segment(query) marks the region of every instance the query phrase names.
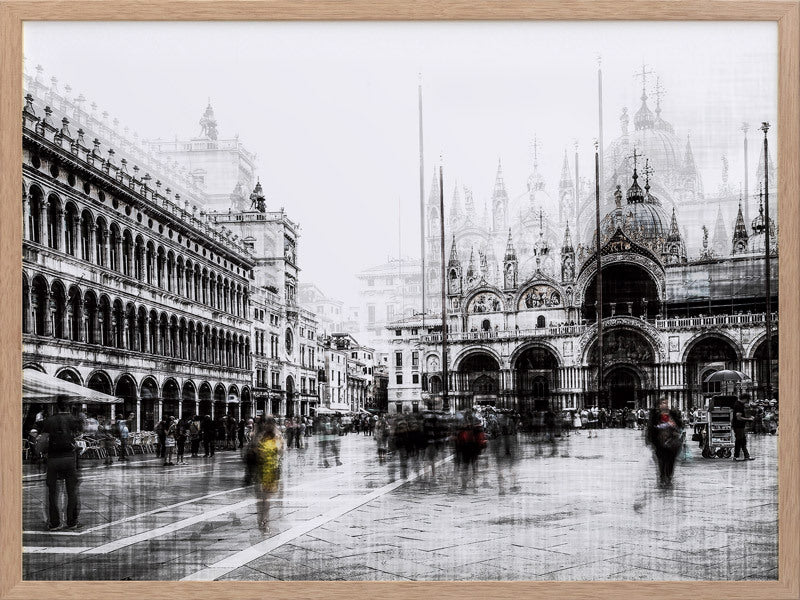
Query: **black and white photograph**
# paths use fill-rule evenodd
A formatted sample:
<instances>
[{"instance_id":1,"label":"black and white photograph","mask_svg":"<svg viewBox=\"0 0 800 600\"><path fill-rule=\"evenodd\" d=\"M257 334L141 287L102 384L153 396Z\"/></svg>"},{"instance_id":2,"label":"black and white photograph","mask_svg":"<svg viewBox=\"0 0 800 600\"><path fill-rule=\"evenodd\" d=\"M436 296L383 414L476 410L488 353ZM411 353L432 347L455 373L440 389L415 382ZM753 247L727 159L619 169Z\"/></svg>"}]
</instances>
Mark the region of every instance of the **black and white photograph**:
<instances>
[{"instance_id":1,"label":"black and white photograph","mask_svg":"<svg viewBox=\"0 0 800 600\"><path fill-rule=\"evenodd\" d=\"M29 21L24 24L22 130L22 391L22 578L26 581L778 581L779 314L778 27L769 21L133 22Z\"/></svg>"}]
</instances>

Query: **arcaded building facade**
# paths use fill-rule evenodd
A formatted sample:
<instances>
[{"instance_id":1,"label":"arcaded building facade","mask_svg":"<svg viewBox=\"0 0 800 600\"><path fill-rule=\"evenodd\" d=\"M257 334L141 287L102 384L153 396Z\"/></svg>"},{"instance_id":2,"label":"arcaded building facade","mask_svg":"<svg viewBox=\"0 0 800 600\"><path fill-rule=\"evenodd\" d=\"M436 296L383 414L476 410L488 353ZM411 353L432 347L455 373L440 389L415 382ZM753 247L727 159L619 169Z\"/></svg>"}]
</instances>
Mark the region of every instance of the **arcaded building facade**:
<instances>
[{"instance_id":1,"label":"arcaded building facade","mask_svg":"<svg viewBox=\"0 0 800 600\"><path fill-rule=\"evenodd\" d=\"M169 165L159 161L102 117L84 108L85 99L58 90L55 79L45 86L40 73L26 79L27 92L23 114L23 335L24 366L122 398L114 412L134 413L136 429L151 429L162 415L187 413L248 415L252 413L250 288L255 261L240 241L212 226L197 208L191 181ZM108 410L90 406L88 412Z\"/></svg>"}]
</instances>

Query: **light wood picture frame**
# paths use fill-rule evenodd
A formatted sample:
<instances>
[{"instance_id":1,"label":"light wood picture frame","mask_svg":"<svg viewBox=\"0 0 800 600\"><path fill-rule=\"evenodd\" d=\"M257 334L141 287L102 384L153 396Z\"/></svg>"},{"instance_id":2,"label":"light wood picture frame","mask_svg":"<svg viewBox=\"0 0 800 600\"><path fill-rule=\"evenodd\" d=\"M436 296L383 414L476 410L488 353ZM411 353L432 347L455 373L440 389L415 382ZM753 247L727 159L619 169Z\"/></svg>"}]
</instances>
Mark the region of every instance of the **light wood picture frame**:
<instances>
[{"instance_id":1,"label":"light wood picture frame","mask_svg":"<svg viewBox=\"0 0 800 600\"><path fill-rule=\"evenodd\" d=\"M0 229L0 286L6 297L0 316L1 393L0 444L0 598L27 600L31 598L82 598L102 595L122 599L147 597L200 598L300 598L304 597L347 598L356 595L399 598L428 596L459 597L613 598L618 597L781 599L800 598L800 385L800 295L796 290L800 277L800 9L800 2L776 0L675 0L667 3L654 0L545 0L537 1L515 0L499 3L465 2L461 0L322 0L318 1L264 0L111 0L0 0ZM20 395L22 366L21 291L22 208L20 203L23 22L28 21L128 21L239 21L254 20L345 21L484 20L599 21L604 20L695 21L777 21L779 50L778 81L778 126L780 239L779 328L781 386L784 390L779 445L779 581L711 582L301 582L31 582L22 580L22 464L18 443L21 427Z\"/></svg>"}]
</instances>

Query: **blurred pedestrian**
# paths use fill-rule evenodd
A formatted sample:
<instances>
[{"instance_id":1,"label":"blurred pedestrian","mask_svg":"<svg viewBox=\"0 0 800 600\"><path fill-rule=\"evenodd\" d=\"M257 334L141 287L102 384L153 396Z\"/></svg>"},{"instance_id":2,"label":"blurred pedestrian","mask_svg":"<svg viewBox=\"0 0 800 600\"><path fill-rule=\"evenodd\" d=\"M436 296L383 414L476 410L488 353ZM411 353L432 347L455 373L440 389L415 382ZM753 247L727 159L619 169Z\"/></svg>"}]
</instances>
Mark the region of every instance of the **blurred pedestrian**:
<instances>
[{"instance_id":1,"label":"blurred pedestrian","mask_svg":"<svg viewBox=\"0 0 800 600\"><path fill-rule=\"evenodd\" d=\"M389 424L384 415L381 415L375 427L374 436L377 447L378 459L379 463L385 462L387 453L389 433Z\"/></svg>"},{"instance_id":2,"label":"blurred pedestrian","mask_svg":"<svg viewBox=\"0 0 800 600\"><path fill-rule=\"evenodd\" d=\"M104 455L104 466L111 466L113 461L112 458L115 452L116 440L114 433L115 425L110 417L109 418L101 417L99 425L98 432L101 450Z\"/></svg>"},{"instance_id":3,"label":"blurred pedestrian","mask_svg":"<svg viewBox=\"0 0 800 600\"><path fill-rule=\"evenodd\" d=\"M189 424L188 434L190 445L191 457L195 458L199 456L199 449L201 441L201 419L199 415L194 415Z\"/></svg>"},{"instance_id":4,"label":"blurred pedestrian","mask_svg":"<svg viewBox=\"0 0 800 600\"><path fill-rule=\"evenodd\" d=\"M732 419L732 426L735 438L734 461L738 461L740 452L743 452L743 461L755 460L750 455L747 448L746 429L747 423L754 421L753 417L746 416L746 409L744 404L740 398L734 405Z\"/></svg>"},{"instance_id":5,"label":"blurred pedestrian","mask_svg":"<svg viewBox=\"0 0 800 600\"><path fill-rule=\"evenodd\" d=\"M461 475L461 490L465 492L470 477L474 488L477 487L477 461L479 456L485 448L487 443L485 434L479 421L470 410L466 410L458 428L455 444L455 457L458 469Z\"/></svg>"},{"instance_id":6,"label":"blurred pedestrian","mask_svg":"<svg viewBox=\"0 0 800 600\"><path fill-rule=\"evenodd\" d=\"M129 421L121 417L117 421L116 425L117 435L119 436L120 442L119 456L118 461L123 462L128 460L127 454L128 448L128 443L130 435L129 426ZM130 414L129 419L132 420L134 414Z\"/></svg>"},{"instance_id":7,"label":"blurred pedestrian","mask_svg":"<svg viewBox=\"0 0 800 600\"><path fill-rule=\"evenodd\" d=\"M174 466L172 459L176 444L176 425L174 416L171 415L165 419L163 424L164 438L164 466Z\"/></svg>"},{"instance_id":8,"label":"blurred pedestrian","mask_svg":"<svg viewBox=\"0 0 800 600\"><path fill-rule=\"evenodd\" d=\"M47 462L46 483L48 494L49 530L54 531L62 528L61 518L58 503L58 480L64 478L67 498L66 515L66 529L77 529L79 509L78 478L75 437L80 431L80 421L69 413L68 396L58 396L56 404L57 412L43 421L42 434L47 436Z\"/></svg>"},{"instance_id":9,"label":"blurred pedestrian","mask_svg":"<svg viewBox=\"0 0 800 600\"><path fill-rule=\"evenodd\" d=\"M155 427L155 431L157 438L157 458L165 458L166 446L165 448L166 436L167 419L163 416L158 422Z\"/></svg>"},{"instance_id":10,"label":"blurred pedestrian","mask_svg":"<svg viewBox=\"0 0 800 600\"><path fill-rule=\"evenodd\" d=\"M683 438L682 434L683 424L679 411L670 408L666 398L662 398L657 408L651 409L646 437L646 442L653 447L654 458L657 464L660 486L671 486L674 472L674 466L677 456L683 445Z\"/></svg>"},{"instance_id":11,"label":"blurred pedestrian","mask_svg":"<svg viewBox=\"0 0 800 600\"><path fill-rule=\"evenodd\" d=\"M180 420L176 424L175 438L176 444L176 460L177 464L186 464L184 457L185 451L185 447L188 436L190 421L183 415Z\"/></svg>"},{"instance_id":12,"label":"blurred pedestrian","mask_svg":"<svg viewBox=\"0 0 800 600\"><path fill-rule=\"evenodd\" d=\"M204 458L213 457L215 452L214 444L215 438L215 424L210 415L205 415L200 426L200 433L204 448Z\"/></svg>"},{"instance_id":13,"label":"blurred pedestrian","mask_svg":"<svg viewBox=\"0 0 800 600\"><path fill-rule=\"evenodd\" d=\"M256 462L256 478L255 487L258 500L257 507L258 525L262 532L269 533L269 519L270 499L278 491L281 472L281 460L283 453L283 441L277 429L275 421L272 417L266 419L263 427L257 435L255 444Z\"/></svg>"}]
</instances>

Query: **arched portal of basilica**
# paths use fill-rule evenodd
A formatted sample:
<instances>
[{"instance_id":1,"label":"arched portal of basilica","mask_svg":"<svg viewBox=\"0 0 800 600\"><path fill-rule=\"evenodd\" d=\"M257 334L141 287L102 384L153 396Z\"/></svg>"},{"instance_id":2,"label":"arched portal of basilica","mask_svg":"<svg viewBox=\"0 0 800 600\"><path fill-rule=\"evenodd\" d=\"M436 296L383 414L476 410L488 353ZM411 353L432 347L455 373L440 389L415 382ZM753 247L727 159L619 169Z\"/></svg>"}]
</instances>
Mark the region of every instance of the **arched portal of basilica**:
<instances>
[{"instance_id":1,"label":"arched portal of basilica","mask_svg":"<svg viewBox=\"0 0 800 600\"><path fill-rule=\"evenodd\" d=\"M456 409L461 410L477 405L484 405L497 406L500 399L500 366L496 359L488 353L478 351L467 356L461 361L456 372Z\"/></svg>"},{"instance_id":2,"label":"arched portal of basilica","mask_svg":"<svg viewBox=\"0 0 800 600\"><path fill-rule=\"evenodd\" d=\"M589 373L590 389L595 390L595 400L597 404L615 408L636 408L650 406L658 392L652 382L656 381L655 373L656 365L656 354L650 341L640 331L624 328L615 328L605 332L603 336L603 397L597 399L596 392L598 383L597 372L600 360L599 353L599 340L595 340L590 350L587 361Z\"/></svg>"}]
</instances>

